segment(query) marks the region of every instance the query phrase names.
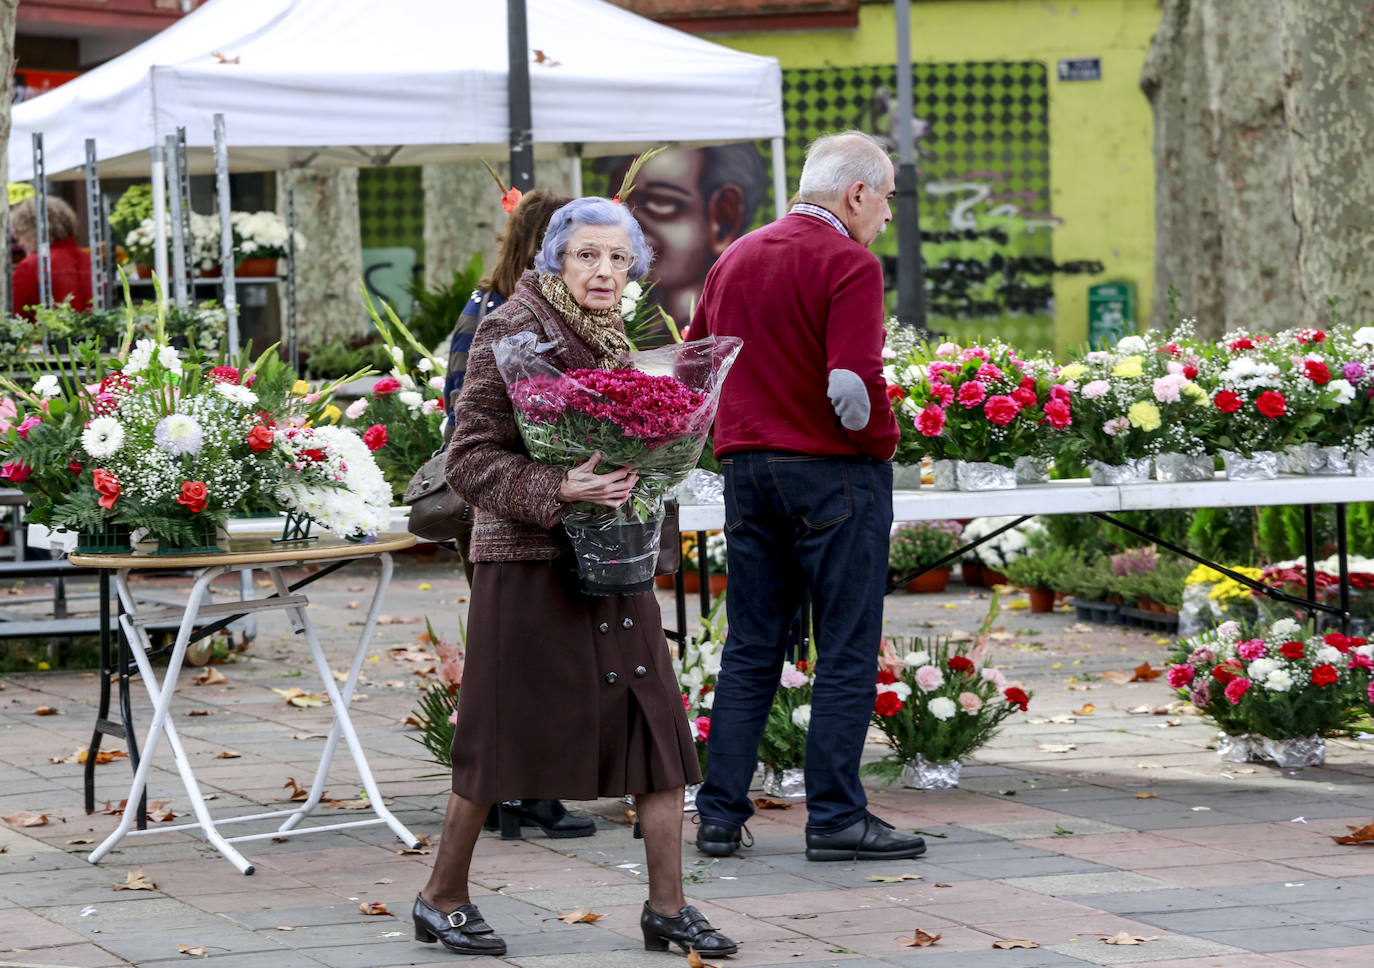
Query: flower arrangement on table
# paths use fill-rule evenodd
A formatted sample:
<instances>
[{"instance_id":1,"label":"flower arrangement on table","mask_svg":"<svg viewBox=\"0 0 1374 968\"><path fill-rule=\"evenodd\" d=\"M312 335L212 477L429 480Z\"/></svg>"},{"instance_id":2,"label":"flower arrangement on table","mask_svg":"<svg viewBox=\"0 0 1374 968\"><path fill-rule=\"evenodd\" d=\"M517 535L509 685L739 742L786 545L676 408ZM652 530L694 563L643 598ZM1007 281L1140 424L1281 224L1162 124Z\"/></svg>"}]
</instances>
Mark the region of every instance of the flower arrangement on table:
<instances>
[{"instance_id":1,"label":"flower arrangement on table","mask_svg":"<svg viewBox=\"0 0 1374 968\"><path fill-rule=\"evenodd\" d=\"M703 775L706 770L706 749L709 736L716 681L720 671L722 651L725 638L725 625L724 596L714 600L709 614L702 619L702 628L699 634L687 644L681 655L674 652L672 663Z\"/></svg>"},{"instance_id":2,"label":"flower arrangement on table","mask_svg":"<svg viewBox=\"0 0 1374 968\"><path fill-rule=\"evenodd\" d=\"M909 579L913 574L930 568L956 550L959 546L964 527L955 520L905 521L893 526L889 542L889 573L896 580Z\"/></svg>"},{"instance_id":3,"label":"flower arrangement on table","mask_svg":"<svg viewBox=\"0 0 1374 968\"><path fill-rule=\"evenodd\" d=\"M427 617L424 641L434 648L438 660L432 677L422 672L420 699L408 722L413 721L420 731L419 735L410 737L425 748L428 759L447 771L452 769L451 753L465 661L466 636L464 623L458 619L459 641L450 642L437 635Z\"/></svg>"},{"instance_id":4,"label":"flower arrangement on table","mask_svg":"<svg viewBox=\"0 0 1374 968\"><path fill-rule=\"evenodd\" d=\"M1030 553L1030 539L1044 532L1044 526L1035 517L1023 521L992 537L987 537L1017 519L1013 516L994 516L974 519L963 527L962 544L979 543L964 554L963 561L993 572L992 580L983 584L995 584L1005 581L1005 569L1012 562Z\"/></svg>"},{"instance_id":5,"label":"flower arrangement on table","mask_svg":"<svg viewBox=\"0 0 1374 968\"><path fill-rule=\"evenodd\" d=\"M230 214L231 228L233 235L236 266L248 259L268 259L275 260L285 258L292 240L285 221L280 215L271 211L247 212L237 211ZM297 251L304 250L306 239L297 231L294 238L294 245Z\"/></svg>"},{"instance_id":6,"label":"flower arrangement on table","mask_svg":"<svg viewBox=\"0 0 1374 968\"><path fill-rule=\"evenodd\" d=\"M1041 453L1043 428L1063 429L1072 423L1070 393L1000 342L966 348L948 342L914 351L905 366L893 366L903 395L896 406L899 424L907 421L925 440L924 452L935 459L959 462L950 485L966 489L1015 486L1014 468L1017 458ZM966 471L963 483L957 477L959 469ZM937 486L941 486L940 468L937 464Z\"/></svg>"},{"instance_id":7,"label":"flower arrangement on table","mask_svg":"<svg viewBox=\"0 0 1374 968\"><path fill-rule=\"evenodd\" d=\"M1336 632L1317 637L1292 619L1282 619L1246 637L1239 623L1225 622L1214 631L1179 643L1167 672L1168 685L1219 726L1228 739L1221 744L1221 753L1231 759L1257 758L1258 753L1283 767L1298 768L1324 761L1324 734L1353 725L1374 701L1370 675L1374 665L1374 644Z\"/></svg>"},{"instance_id":8,"label":"flower arrangement on table","mask_svg":"<svg viewBox=\"0 0 1374 968\"><path fill-rule=\"evenodd\" d=\"M216 268L221 262L220 225L218 217L190 212L191 238L186 241L186 255L195 270L202 272ZM123 245L130 261L140 266L150 266L154 264L156 248L156 223L153 217L146 217L123 238ZM165 218L165 231L167 240L172 239L171 218L168 214Z\"/></svg>"},{"instance_id":9,"label":"flower arrangement on table","mask_svg":"<svg viewBox=\"0 0 1374 968\"><path fill-rule=\"evenodd\" d=\"M1008 717L1027 708L1032 695L1018 685L1008 683L1003 673L989 664L982 644L988 623L973 650L964 653L946 639L923 643L917 638L886 643L877 676L873 723L882 733L891 751L884 759L865 766L863 772L916 788L947 789L958 785L961 759L990 740Z\"/></svg>"},{"instance_id":10,"label":"flower arrangement on table","mask_svg":"<svg viewBox=\"0 0 1374 968\"><path fill-rule=\"evenodd\" d=\"M706 531L706 563L710 575L726 575L728 566L727 539L724 531ZM696 532L680 532L682 568L689 570L698 570L700 563Z\"/></svg>"},{"instance_id":11,"label":"flower arrangement on table","mask_svg":"<svg viewBox=\"0 0 1374 968\"><path fill-rule=\"evenodd\" d=\"M598 473L618 467L633 467L639 477L627 503L615 509L580 501L566 509L561 522L571 538L583 587L589 594L634 593L651 589L665 498L696 465L718 403L720 386L739 349L740 339L715 337L632 354L623 368L558 370L535 350L533 334L523 333L504 338L496 348L496 364L503 375L526 449L535 461L570 468L599 453Z\"/></svg>"},{"instance_id":12,"label":"flower arrangement on table","mask_svg":"<svg viewBox=\"0 0 1374 968\"><path fill-rule=\"evenodd\" d=\"M364 300L375 327L381 335L393 364L388 374L377 381L370 393L345 407L343 424L359 432L390 485L395 501L400 504L405 490L414 473L443 446L443 429L446 416L443 389L447 362L426 351L385 301L381 303L385 318L377 311L370 295L364 290Z\"/></svg>"},{"instance_id":13,"label":"flower arrangement on table","mask_svg":"<svg viewBox=\"0 0 1374 968\"><path fill-rule=\"evenodd\" d=\"M803 771L811 714L811 702L815 676L815 659L811 658L784 663L780 676L780 686L775 695L761 738L758 755L765 768L763 786L765 792L775 796L796 796L804 793Z\"/></svg>"}]
</instances>

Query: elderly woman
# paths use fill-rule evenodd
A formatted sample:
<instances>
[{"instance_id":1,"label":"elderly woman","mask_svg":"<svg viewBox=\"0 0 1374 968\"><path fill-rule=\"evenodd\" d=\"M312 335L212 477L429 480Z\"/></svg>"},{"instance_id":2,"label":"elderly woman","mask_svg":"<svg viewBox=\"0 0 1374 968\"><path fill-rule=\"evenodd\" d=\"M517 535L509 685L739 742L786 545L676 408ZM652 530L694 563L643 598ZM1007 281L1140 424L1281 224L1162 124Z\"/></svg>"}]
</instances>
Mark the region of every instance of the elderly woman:
<instances>
[{"instance_id":1,"label":"elderly woman","mask_svg":"<svg viewBox=\"0 0 1374 968\"><path fill-rule=\"evenodd\" d=\"M670 942L708 956L734 954L738 947L684 900L681 882L682 787L701 778L655 601L651 595L588 597L581 592L560 518L567 503L586 501L615 507L625 502L638 478L629 468L596 474L597 457L569 470L533 462L525 451L494 356L495 344L512 333L533 332L561 368L615 367L630 349L617 308L625 284L646 274L652 255L634 218L620 205L601 198L580 198L561 208L551 219L533 271L524 273L509 300L485 318L474 339L446 466L451 487L478 508L471 547L475 570L468 622L465 678L452 751L452 790L435 867L413 910L416 938L462 954L504 954L507 948L470 901L468 875L473 851L490 804L518 798L598 798L635 793L649 871L649 895L640 918L646 949L665 951Z\"/></svg>"}]
</instances>

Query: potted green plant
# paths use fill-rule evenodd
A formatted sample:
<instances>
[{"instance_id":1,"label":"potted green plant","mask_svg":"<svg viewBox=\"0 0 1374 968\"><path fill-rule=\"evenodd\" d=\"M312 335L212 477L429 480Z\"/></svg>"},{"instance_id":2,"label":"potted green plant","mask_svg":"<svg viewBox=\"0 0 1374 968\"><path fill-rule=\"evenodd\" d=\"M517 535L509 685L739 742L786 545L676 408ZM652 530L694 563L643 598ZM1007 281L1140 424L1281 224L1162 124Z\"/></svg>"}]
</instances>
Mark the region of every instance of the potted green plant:
<instances>
[{"instance_id":1,"label":"potted green plant","mask_svg":"<svg viewBox=\"0 0 1374 968\"><path fill-rule=\"evenodd\" d=\"M1075 549L1067 548L1047 547L1033 551L1028 555L1013 560L1006 565L1006 572L1009 581L1027 591L1031 612L1048 612L1052 610L1056 594L1055 584L1059 576L1083 561Z\"/></svg>"},{"instance_id":2,"label":"potted green plant","mask_svg":"<svg viewBox=\"0 0 1374 968\"><path fill-rule=\"evenodd\" d=\"M962 531L958 522L950 520L902 522L892 530L889 548L889 572L897 580L915 575L905 582L908 592L939 592L945 590L951 570L947 567L931 568L958 548Z\"/></svg>"}]
</instances>

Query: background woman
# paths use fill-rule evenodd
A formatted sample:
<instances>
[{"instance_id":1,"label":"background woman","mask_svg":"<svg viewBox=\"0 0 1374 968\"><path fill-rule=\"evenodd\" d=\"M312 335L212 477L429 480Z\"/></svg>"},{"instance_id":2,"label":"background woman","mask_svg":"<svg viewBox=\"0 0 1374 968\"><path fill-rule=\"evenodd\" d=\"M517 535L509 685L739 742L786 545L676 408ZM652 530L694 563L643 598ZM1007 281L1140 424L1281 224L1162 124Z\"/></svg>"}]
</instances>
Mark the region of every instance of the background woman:
<instances>
[{"instance_id":1,"label":"background woman","mask_svg":"<svg viewBox=\"0 0 1374 968\"><path fill-rule=\"evenodd\" d=\"M640 916L646 949L694 948L704 956L733 954L738 948L684 900L681 881L682 787L700 778L695 751L674 678L656 600L649 595L588 597L579 588L567 541L558 524L566 504L583 500L615 507L625 502L638 477L627 468L596 474L597 455L570 470L532 462L525 451L492 350L506 336L527 331L551 346L551 362L564 369L615 366L630 349L617 309L626 281L642 277L652 257L638 225L624 207L601 198L582 198L560 209L551 220L533 272L525 273L508 302L486 318L473 344L448 456L447 477L452 488L478 508L471 553L476 565L469 615L467 664L452 753L453 785L435 867L413 908L416 937L464 954L503 954L506 948L470 901L467 872L488 805L501 800L558 795L582 799L636 794L649 874L649 896Z\"/></svg>"}]
</instances>

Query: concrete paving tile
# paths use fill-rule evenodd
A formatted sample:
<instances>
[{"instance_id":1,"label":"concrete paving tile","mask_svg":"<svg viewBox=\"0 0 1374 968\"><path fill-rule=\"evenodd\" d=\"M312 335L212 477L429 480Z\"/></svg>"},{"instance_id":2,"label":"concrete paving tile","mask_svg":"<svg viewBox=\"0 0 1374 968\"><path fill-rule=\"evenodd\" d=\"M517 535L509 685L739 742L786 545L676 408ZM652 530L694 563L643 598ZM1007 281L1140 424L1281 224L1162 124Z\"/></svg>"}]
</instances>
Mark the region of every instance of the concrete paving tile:
<instances>
[{"instance_id":1,"label":"concrete paving tile","mask_svg":"<svg viewBox=\"0 0 1374 968\"><path fill-rule=\"evenodd\" d=\"M0 911L0 943L10 948L33 948L48 944L59 945L85 942L84 937L51 920L21 908L11 908Z\"/></svg>"},{"instance_id":2,"label":"concrete paving tile","mask_svg":"<svg viewBox=\"0 0 1374 968\"><path fill-rule=\"evenodd\" d=\"M1263 861L1247 860L1225 864L1200 865L1193 867L1137 868L1137 873L1189 887L1215 887L1298 879L1304 877L1303 872L1293 866Z\"/></svg>"},{"instance_id":3,"label":"concrete paving tile","mask_svg":"<svg viewBox=\"0 0 1374 968\"><path fill-rule=\"evenodd\" d=\"M1357 922L1366 920L1374 915L1374 902L1367 898L1353 896L1348 898L1269 905L1271 909L1293 914L1308 923L1327 922Z\"/></svg>"},{"instance_id":4,"label":"concrete paving tile","mask_svg":"<svg viewBox=\"0 0 1374 968\"><path fill-rule=\"evenodd\" d=\"M1169 959L1190 959L1187 963L1199 968L1211 965L1210 956L1236 955L1238 949L1202 938L1164 935L1154 941L1137 945L1108 945L1096 939L1054 945L1052 950L1098 965L1134 964Z\"/></svg>"},{"instance_id":5,"label":"concrete paving tile","mask_svg":"<svg viewBox=\"0 0 1374 968\"><path fill-rule=\"evenodd\" d=\"M1150 968L1290 968L1294 963L1288 960L1289 954L1285 953L1281 956L1251 953L1209 955L1149 962Z\"/></svg>"},{"instance_id":6,"label":"concrete paving tile","mask_svg":"<svg viewBox=\"0 0 1374 968\"><path fill-rule=\"evenodd\" d=\"M1198 936L1234 946L1239 949L1260 952L1278 952L1341 947L1374 945L1374 934L1344 925L1320 924L1251 929L1197 932Z\"/></svg>"},{"instance_id":7,"label":"concrete paving tile","mask_svg":"<svg viewBox=\"0 0 1374 968\"><path fill-rule=\"evenodd\" d=\"M1217 910L1139 913L1132 916L1174 933L1195 935L1220 929L1262 928L1285 925L1306 925L1329 920L1302 913L1283 911L1271 907L1243 906Z\"/></svg>"},{"instance_id":8,"label":"concrete paving tile","mask_svg":"<svg viewBox=\"0 0 1374 968\"><path fill-rule=\"evenodd\" d=\"M1066 829L1063 819L1010 822L1005 824L980 824L970 825L969 829L1014 841L1034 841L1041 838L1063 839L1064 835L1056 835L1056 831ZM1072 822L1071 835L1075 837L1115 834L1132 835L1133 831L1116 824L1085 818L1075 818ZM1044 848L1049 845L1042 843L1035 843L1030 845Z\"/></svg>"},{"instance_id":9,"label":"concrete paving tile","mask_svg":"<svg viewBox=\"0 0 1374 968\"><path fill-rule=\"evenodd\" d=\"M1280 907L1290 904L1309 901L1342 900L1351 897L1374 899L1374 878L1368 882L1353 878L1335 879L1300 877L1296 879L1267 883L1255 883L1247 885L1220 886L1213 889L1216 894L1242 902Z\"/></svg>"},{"instance_id":10,"label":"concrete paving tile","mask_svg":"<svg viewBox=\"0 0 1374 968\"><path fill-rule=\"evenodd\" d=\"M605 907L642 904L647 895L646 886L639 884L622 884L610 886L563 887L558 889L520 892L510 892L509 896L517 898L525 903L551 911L567 911L589 906L594 910ZM694 894L697 888L708 885L688 885L688 895Z\"/></svg>"},{"instance_id":11,"label":"concrete paving tile","mask_svg":"<svg viewBox=\"0 0 1374 968\"><path fill-rule=\"evenodd\" d=\"M1112 867L1076 858L1047 854L1039 857L1017 858L1005 861L985 861L953 863L948 866L971 876L991 878L1026 877L1099 873L1111 871Z\"/></svg>"},{"instance_id":12,"label":"concrete paving tile","mask_svg":"<svg viewBox=\"0 0 1374 968\"><path fill-rule=\"evenodd\" d=\"M1139 921L1084 907L1078 912L1047 918L1026 919L1018 917L1019 911L1007 910L1002 918L980 922L974 927L996 938L1016 938L1038 941L1044 947L1088 939L1096 942L1102 937L1109 937L1122 931L1145 936L1161 933L1158 929Z\"/></svg>"},{"instance_id":13,"label":"concrete paving tile","mask_svg":"<svg viewBox=\"0 0 1374 968\"><path fill-rule=\"evenodd\" d=\"M1367 944L1342 947L1317 948L1312 950L1284 951L1281 956L1284 962L1310 968L1363 968L1374 961L1374 944Z\"/></svg>"},{"instance_id":14,"label":"concrete paving tile","mask_svg":"<svg viewBox=\"0 0 1374 968\"><path fill-rule=\"evenodd\" d=\"M186 900L198 909L227 916L240 921L239 915L245 912L267 911L305 907L326 907L344 902L344 896L337 892L328 892L306 887L292 889L199 894ZM274 921L278 924L290 923L285 921Z\"/></svg>"},{"instance_id":15,"label":"concrete paving tile","mask_svg":"<svg viewBox=\"0 0 1374 968\"><path fill-rule=\"evenodd\" d=\"M1174 886L1170 882L1132 872L1110 872L1000 879L1002 883L1029 891L1063 897L1088 897L1098 894L1114 894L1163 890Z\"/></svg>"},{"instance_id":16,"label":"concrete paving tile","mask_svg":"<svg viewBox=\"0 0 1374 968\"><path fill-rule=\"evenodd\" d=\"M910 908L888 904L872 903L867 906L843 911L820 913L802 920L777 918L769 919L773 924L785 927L797 934L824 940L832 940L845 935L872 934L878 932L911 932L913 923L919 921L919 926L933 931L956 926L955 920L914 911Z\"/></svg>"},{"instance_id":17,"label":"concrete paving tile","mask_svg":"<svg viewBox=\"0 0 1374 968\"><path fill-rule=\"evenodd\" d=\"M1094 907L1120 914L1145 918L1153 912L1195 911L1218 911L1222 909L1241 906L1250 902L1240 898L1226 897L1220 893L1182 888L1160 890L1092 895L1091 902Z\"/></svg>"},{"instance_id":18,"label":"concrete paving tile","mask_svg":"<svg viewBox=\"0 0 1374 968\"><path fill-rule=\"evenodd\" d=\"M622 949L609 951L595 950L574 950L559 954L525 953L508 952L502 961L520 968L647 968L682 966L682 955L671 952L665 954L649 953L639 950ZM735 965L739 959L732 959L730 965Z\"/></svg>"},{"instance_id":19,"label":"concrete paving tile","mask_svg":"<svg viewBox=\"0 0 1374 968\"><path fill-rule=\"evenodd\" d=\"M71 968L119 968L132 964L93 944L82 943L49 946L45 945L31 950L15 949L8 951L0 950L0 963L36 963L45 966L67 966ZM41 962L33 962L34 958L41 958Z\"/></svg>"},{"instance_id":20,"label":"concrete paving tile","mask_svg":"<svg viewBox=\"0 0 1374 968\"><path fill-rule=\"evenodd\" d=\"M886 961L919 950L933 951L933 946L925 949L917 949L901 944L902 937L911 937L918 928L942 935L937 947L949 951L988 951L993 939L981 931L957 925L942 925L912 913L905 924L892 930L836 935L819 939L822 943Z\"/></svg>"},{"instance_id":21,"label":"concrete paving tile","mask_svg":"<svg viewBox=\"0 0 1374 968\"><path fill-rule=\"evenodd\" d=\"M280 949L271 949L259 952L239 953L230 953L214 952L207 946L207 961L219 968L319 968L321 961L302 953ZM155 966L190 963L185 954L176 954L169 958L163 959L149 959L138 963L141 966Z\"/></svg>"},{"instance_id":22,"label":"concrete paving tile","mask_svg":"<svg viewBox=\"0 0 1374 968\"><path fill-rule=\"evenodd\" d=\"M1047 948L992 950L989 939L988 950L976 964L982 964L984 959L990 964L993 957L998 968L1080 968L1089 963ZM919 968L969 968L972 956L966 951L942 951L937 947L921 949L916 953L884 959L884 963Z\"/></svg>"}]
</instances>

